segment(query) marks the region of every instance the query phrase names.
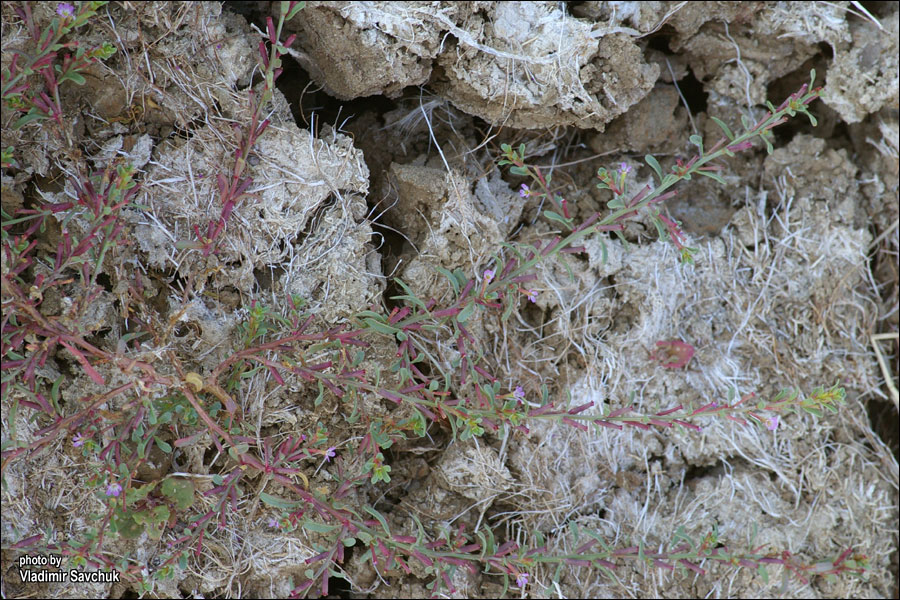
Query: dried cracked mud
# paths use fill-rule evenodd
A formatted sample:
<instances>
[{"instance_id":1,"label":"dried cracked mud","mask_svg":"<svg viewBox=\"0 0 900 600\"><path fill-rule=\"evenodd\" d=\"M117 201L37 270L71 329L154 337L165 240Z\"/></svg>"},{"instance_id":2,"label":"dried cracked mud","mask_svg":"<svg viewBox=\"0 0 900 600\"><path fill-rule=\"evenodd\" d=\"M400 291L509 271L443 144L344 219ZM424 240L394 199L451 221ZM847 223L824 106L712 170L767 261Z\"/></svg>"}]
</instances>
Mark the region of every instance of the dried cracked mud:
<instances>
[{"instance_id":1,"label":"dried cracked mud","mask_svg":"<svg viewBox=\"0 0 900 600\"><path fill-rule=\"evenodd\" d=\"M773 154L761 146L723 162L725 186L708 179L684 182L665 208L698 250L694 266L682 265L645 215L630 221L623 238L589 239L582 252L536 266L535 303L523 301L509 323L473 315L469 331L506 387L522 386L527 398L596 404L590 411L632 403L645 411L704 404L749 394L771 399L782 389L843 385L848 399L836 414L786 416L774 432L710 417L701 430L580 430L559 422L535 421L529 431L454 440L450 428L432 424L427 435L390 447L391 482L354 488L344 502L378 509L397 535L417 535L416 518L431 539L447 529L489 527L498 540L532 544L539 533L551 554L573 553L572 525L597 532L613 547L668 544L680 529L697 541L716 525L726 545L787 551L805 561L832 560L850 546L870 560L867 578L790 580L782 590L781 570L767 582L755 571L708 563L706 576L626 562L610 573L575 566L535 568L524 592L510 587L508 597L897 597L898 532L897 406L886 381L898 373L898 9L895 3L660 2L310 2L285 28L296 35L269 112L272 123L248 159L256 200L236 207L217 256L177 246L216 214L216 172L235 159L233 127L248 120L247 89L260 86L257 48L274 2L114 2L77 34L89 46L111 40L118 53L88 71L85 85L62 88L71 147L31 125L14 131L3 108L3 147L14 146L19 167L2 170L3 213L72 195L65 174L77 159L100 169L114 159L135 165L142 185L135 210L124 213L128 240L104 266L102 288L83 324L97 343L114 349L128 329L122 296L139 271L146 301L174 325L169 347L190 359L192 372L206 373L234 352L241 325L254 301L281 308L289 295L301 296L322 324L336 325L373 306L397 306L398 277L417 295L446 303L453 293L437 267L478 277L505 243L545 241L558 233L535 199L517 194L524 179L497 165L501 144L521 145L583 220L611 199L595 186L598 167L630 166L634 190L654 180L642 157L652 153L665 168L693 154L690 135L719 139L713 116L737 130L798 89L815 68L822 95L812 106L817 128L801 117L777 129ZM3 597L132 597L140 591L134 582L73 585L22 582L14 543L51 528L59 538L83 534L102 505L81 483L93 475L82 454L63 438L38 457L3 465ZM286 597L302 580L320 533L272 526L280 511L248 499L185 565L157 583L148 597ZM314 403L318 390L298 378L281 386L259 376L241 399L244 420L263 436L287 436L325 424L340 451L362 434L337 398ZM376 573L360 548L349 548L329 593L342 597L425 597L432 577L416 560L407 572ZM211 476L217 449L208 439L168 455L150 457L139 477L153 482L173 473ZM62 397L71 411L81 397L102 392L62 352L45 366L47 377L65 375ZM453 575L454 597L499 597L504 581L494 573L458 569ZM110 538L108 550L155 569L170 540ZM3 398L3 439L35 440L42 426ZM685 340L696 352L684 369L664 369L652 356L660 340ZM4 68L28 37L10 2L2 7ZM310 488L330 494L335 470L354 459L342 453L339 461L316 464L304 475ZM391 364L398 345L379 338L360 368ZM44 314L61 314L76 291L66 288L43 300ZM379 399L364 399L362 411L373 418L403 416ZM437 344L435 366L460 358L450 346ZM40 256L47 257L62 234L48 227ZM33 6L37 22L49 22L57 3Z\"/></svg>"}]
</instances>

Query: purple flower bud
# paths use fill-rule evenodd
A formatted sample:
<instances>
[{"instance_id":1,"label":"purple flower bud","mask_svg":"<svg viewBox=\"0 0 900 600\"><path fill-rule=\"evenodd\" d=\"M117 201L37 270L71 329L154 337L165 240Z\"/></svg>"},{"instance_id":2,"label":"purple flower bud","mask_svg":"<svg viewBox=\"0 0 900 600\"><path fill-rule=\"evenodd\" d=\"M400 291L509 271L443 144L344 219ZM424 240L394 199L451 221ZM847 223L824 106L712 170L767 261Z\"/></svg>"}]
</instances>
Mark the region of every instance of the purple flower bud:
<instances>
[{"instance_id":1,"label":"purple flower bud","mask_svg":"<svg viewBox=\"0 0 900 600\"><path fill-rule=\"evenodd\" d=\"M122 490L122 486L117 483L112 483L107 486L106 493L107 496L111 496L118 497Z\"/></svg>"},{"instance_id":2,"label":"purple flower bud","mask_svg":"<svg viewBox=\"0 0 900 600\"><path fill-rule=\"evenodd\" d=\"M529 577L529 573L519 573L516 579L516 584L519 588L523 588L527 585Z\"/></svg>"},{"instance_id":3,"label":"purple flower bud","mask_svg":"<svg viewBox=\"0 0 900 600\"><path fill-rule=\"evenodd\" d=\"M620 165L619 171L621 174L625 174L629 173L632 169L627 163L623 162Z\"/></svg>"},{"instance_id":4,"label":"purple flower bud","mask_svg":"<svg viewBox=\"0 0 900 600\"><path fill-rule=\"evenodd\" d=\"M728 150L732 152L740 152L747 149L752 148L752 140L748 140L729 146L728 145Z\"/></svg>"},{"instance_id":5,"label":"purple flower bud","mask_svg":"<svg viewBox=\"0 0 900 600\"><path fill-rule=\"evenodd\" d=\"M520 386L516 386L515 391L514 389L513 396L516 398L522 399L526 396L525 395L523 388Z\"/></svg>"},{"instance_id":6,"label":"purple flower bud","mask_svg":"<svg viewBox=\"0 0 900 600\"><path fill-rule=\"evenodd\" d=\"M336 456L336 448L334 447L330 447L325 453L326 461L330 462L330 459Z\"/></svg>"}]
</instances>

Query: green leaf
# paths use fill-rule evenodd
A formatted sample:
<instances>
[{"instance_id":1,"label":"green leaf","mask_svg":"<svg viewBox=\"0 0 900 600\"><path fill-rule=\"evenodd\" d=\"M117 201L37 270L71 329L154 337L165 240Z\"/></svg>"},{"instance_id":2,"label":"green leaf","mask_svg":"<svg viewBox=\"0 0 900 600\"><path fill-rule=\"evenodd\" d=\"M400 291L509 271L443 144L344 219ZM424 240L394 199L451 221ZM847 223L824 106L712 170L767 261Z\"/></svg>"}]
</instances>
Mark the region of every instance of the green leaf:
<instances>
[{"instance_id":1,"label":"green leaf","mask_svg":"<svg viewBox=\"0 0 900 600\"><path fill-rule=\"evenodd\" d=\"M507 597L508 592L509 588L509 576L506 571L502 571L503 577L503 586L499 595L499 597L503 598Z\"/></svg>"},{"instance_id":2,"label":"green leaf","mask_svg":"<svg viewBox=\"0 0 900 600\"><path fill-rule=\"evenodd\" d=\"M239 443L235 446L231 446L228 450L228 454L237 462L240 462L240 455L246 453L249 449L249 445L246 443Z\"/></svg>"},{"instance_id":3,"label":"green leaf","mask_svg":"<svg viewBox=\"0 0 900 600\"><path fill-rule=\"evenodd\" d=\"M85 84L85 78L80 74L73 70L62 75L57 83L62 83L67 80L72 80L75 84L80 86Z\"/></svg>"},{"instance_id":4,"label":"green leaf","mask_svg":"<svg viewBox=\"0 0 900 600\"><path fill-rule=\"evenodd\" d=\"M544 215L548 220L555 221L560 223L571 229L572 219L567 219L561 215L553 211L549 210L545 210Z\"/></svg>"},{"instance_id":5,"label":"green leaf","mask_svg":"<svg viewBox=\"0 0 900 600\"><path fill-rule=\"evenodd\" d=\"M392 535L388 526L387 522L384 517L380 513L369 506L365 505L363 509L377 520L379 521L388 537Z\"/></svg>"},{"instance_id":6,"label":"green leaf","mask_svg":"<svg viewBox=\"0 0 900 600\"><path fill-rule=\"evenodd\" d=\"M514 307L514 303L512 294L507 293L506 302L506 306L502 315L501 319L504 323L508 321L510 317Z\"/></svg>"},{"instance_id":7,"label":"green leaf","mask_svg":"<svg viewBox=\"0 0 900 600\"><path fill-rule=\"evenodd\" d=\"M663 178L662 171L658 162L652 155L648 154L649 155L645 155L645 161L655 172L660 180L660 182Z\"/></svg>"},{"instance_id":8,"label":"green leaf","mask_svg":"<svg viewBox=\"0 0 900 600\"><path fill-rule=\"evenodd\" d=\"M388 473L391 469L390 465L382 465L376 468L375 467L372 482L374 484L380 481L384 481L386 483L390 483L391 479Z\"/></svg>"},{"instance_id":9,"label":"green leaf","mask_svg":"<svg viewBox=\"0 0 900 600\"><path fill-rule=\"evenodd\" d=\"M801 406L802 409L811 414L817 417L822 417L823 414L821 410L815 407L807 406Z\"/></svg>"},{"instance_id":10,"label":"green leaf","mask_svg":"<svg viewBox=\"0 0 900 600\"><path fill-rule=\"evenodd\" d=\"M13 125L13 129L18 129L22 127L30 122L39 119L43 119L47 116L38 112L30 112L24 116L16 121Z\"/></svg>"},{"instance_id":11,"label":"green leaf","mask_svg":"<svg viewBox=\"0 0 900 600\"><path fill-rule=\"evenodd\" d=\"M387 335L394 336L400 330L390 326L385 323L369 318L365 318L364 320L369 327L379 332Z\"/></svg>"},{"instance_id":12,"label":"green leaf","mask_svg":"<svg viewBox=\"0 0 900 600\"><path fill-rule=\"evenodd\" d=\"M112 56L117 51L116 47L109 42L103 42L103 44L97 49L94 52L97 58L104 61Z\"/></svg>"},{"instance_id":13,"label":"green leaf","mask_svg":"<svg viewBox=\"0 0 900 600\"><path fill-rule=\"evenodd\" d=\"M321 380L318 380L318 394L314 401L314 406L318 407L322 402L324 398L324 386Z\"/></svg>"},{"instance_id":14,"label":"green leaf","mask_svg":"<svg viewBox=\"0 0 900 600\"><path fill-rule=\"evenodd\" d=\"M681 540L686 542L689 546L692 552L695 547L695 543L685 531L685 527L681 524L673 535L673 546L675 545L674 542Z\"/></svg>"},{"instance_id":15,"label":"green leaf","mask_svg":"<svg viewBox=\"0 0 900 600\"><path fill-rule=\"evenodd\" d=\"M464 323L473 314L475 307L475 302L470 302L467 306L462 309L460 313L456 316L456 320L460 323Z\"/></svg>"},{"instance_id":16,"label":"green leaf","mask_svg":"<svg viewBox=\"0 0 900 600\"><path fill-rule=\"evenodd\" d=\"M571 519L567 524L568 527L572 536L576 540L580 538L580 528L577 522Z\"/></svg>"},{"instance_id":17,"label":"green leaf","mask_svg":"<svg viewBox=\"0 0 900 600\"><path fill-rule=\"evenodd\" d=\"M460 292L460 287L459 283L454 276L452 272L445 268L440 266L434 267L449 281L454 290L457 296Z\"/></svg>"},{"instance_id":18,"label":"green leaf","mask_svg":"<svg viewBox=\"0 0 900 600\"><path fill-rule=\"evenodd\" d=\"M146 449L148 442L149 444L150 438L146 439L143 439L138 443L137 448L137 454L140 459L146 458Z\"/></svg>"},{"instance_id":19,"label":"green leaf","mask_svg":"<svg viewBox=\"0 0 900 600\"><path fill-rule=\"evenodd\" d=\"M519 166L514 166L510 168L510 173L517 175L524 176L528 176L529 172L527 168Z\"/></svg>"},{"instance_id":20,"label":"green leaf","mask_svg":"<svg viewBox=\"0 0 900 600\"><path fill-rule=\"evenodd\" d=\"M464 286L468 281L468 277L464 271L460 268L455 268L453 273L457 280L460 286Z\"/></svg>"},{"instance_id":21,"label":"green leaf","mask_svg":"<svg viewBox=\"0 0 900 600\"><path fill-rule=\"evenodd\" d=\"M607 202L607 206L612 210L617 210L625 207L625 205L622 196L615 196L613 199Z\"/></svg>"},{"instance_id":22,"label":"green leaf","mask_svg":"<svg viewBox=\"0 0 900 600\"><path fill-rule=\"evenodd\" d=\"M367 317L379 320L383 320L383 315L372 311L366 310L356 314L357 318L363 318Z\"/></svg>"},{"instance_id":23,"label":"green leaf","mask_svg":"<svg viewBox=\"0 0 900 600\"><path fill-rule=\"evenodd\" d=\"M734 141L735 137L731 131L725 123L716 117L710 117L722 130L728 139L730 141Z\"/></svg>"},{"instance_id":24,"label":"green leaf","mask_svg":"<svg viewBox=\"0 0 900 600\"><path fill-rule=\"evenodd\" d=\"M569 279L571 282L575 282L575 276L572 268L569 261L564 261L563 263L566 268Z\"/></svg>"},{"instance_id":25,"label":"green leaf","mask_svg":"<svg viewBox=\"0 0 900 600\"><path fill-rule=\"evenodd\" d=\"M58 403L59 397L59 390L65 376L61 375L55 380L52 386L50 393L51 401L55 410L56 410L57 414L62 414Z\"/></svg>"},{"instance_id":26,"label":"green leaf","mask_svg":"<svg viewBox=\"0 0 900 600\"><path fill-rule=\"evenodd\" d=\"M329 525L322 523L318 523L313 521L305 520L302 525L303 528L317 533L329 533L339 527L338 525Z\"/></svg>"},{"instance_id":27,"label":"green leaf","mask_svg":"<svg viewBox=\"0 0 900 600\"><path fill-rule=\"evenodd\" d=\"M496 551L496 541L493 532L489 527L486 527L476 532L482 541L482 548L483 556L488 556L494 554Z\"/></svg>"},{"instance_id":28,"label":"green leaf","mask_svg":"<svg viewBox=\"0 0 900 600\"><path fill-rule=\"evenodd\" d=\"M111 529L116 532L125 539L135 539L141 535L144 530L144 526L135 522L135 520L131 514L126 514L121 511L121 508L117 508L110 522Z\"/></svg>"},{"instance_id":29,"label":"green leaf","mask_svg":"<svg viewBox=\"0 0 900 600\"><path fill-rule=\"evenodd\" d=\"M501 241L500 243L501 247L505 248L513 252L520 261L525 261L524 255L520 251L517 245L510 243ZM497 260L498 264L502 262L499 258L495 260Z\"/></svg>"},{"instance_id":30,"label":"green leaf","mask_svg":"<svg viewBox=\"0 0 900 600\"><path fill-rule=\"evenodd\" d=\"M161 534L161 528L169 518L171 514L167 506L161 505L148 510L144 510L134 514L135 521L139 523L148 524L154 526L151 530L151 536L154 528Z\"/></svg>"},{"instance_id":31,"label":"green leaf","mask_svg":"<svg viewBox=\"0 0 900 600\"><path fill-rule=\"evenodd\" d=\"M426 537L425 531L423 526L419 518L413 513L409 515L416 526L417 531L416 538L417 539L416 544L421 545Z\"/></svg>"},{"instance_id":32,"label":"green leaf","mask_svg":"<svg viewBox=\"0 0 900 600\"><path fill-rule=\"evenodd\" d=\"M193 504L194 498L194 485L190 480L186 479L169 477L165 480L161 488L162 493L175 501L176 505L179 510L185 510Z\"/></svg>"},{"instance_id":33,"label":"green leaf","mask_svg":"<svg viewBox=\"0 0 900 600\"><path fill-rule=\"evenodd\" d=\"M291 11L287 13L286 20L290 21L292 19L303 9L305 8L306 2L302 1L297 3ZM286 5L288 6L291 4L288 2L282 2L282 5ZM287 8L282 8L282 14L286 9Z\"/></svg>"},{"instance_id":34,"label":"green leaf","mask_svg":"<svg viewBox=\"0 0 900 600\"><path fill-rule=\"evenodd\" d=\"M157 436L154 436L154 440L159 448L165 453L172 453L172 446Z\"/></svg>"},{"instance_id":35,"label":"green leaf","mask_svg":"<svg viewBox=\"0 0 900 600\"><path fill-rule=\"evenodd\" d=\"M722 177L715 173L701 170L697 170L696 173L714 180L723 185L727 184Z\"/></svg>"},{"instance_id":36,"label":"green leaf","mask_svg":"<svg viewBox=\"0 0 900 600\"><path fill-rule=\"evenodd\" d=\"M689 141L693 144L698 147L700 152L701 156L704 154L703 147L703 142L701 136L694 134L689 137Z\"/></svg>"},{"instance_id":37,"label":"green leaf","mask_svg":"<svg viewBox=\"0 0 900 600\"><path fill-rule=\"evenodd\" d=\"M146 498L157 486L157 482L153 482L151 483L139 486L134 486L126 491L126 503L128 506L132 506L136 503Z\"/></svg>"},{"instance_id":38,"label":"green leaf","mask_svg":"<svg viewBox=\"0 0 900 600\"><path fill-rule=\"evenodd\" d=\"M417 306L424 310L425 310L426 305L423 301L416 297L412 290L403 282L398 277L393 280L398 283L403 289L406 292L407 296L395 297L408 300Z\"/></svg>"}]
</instances>

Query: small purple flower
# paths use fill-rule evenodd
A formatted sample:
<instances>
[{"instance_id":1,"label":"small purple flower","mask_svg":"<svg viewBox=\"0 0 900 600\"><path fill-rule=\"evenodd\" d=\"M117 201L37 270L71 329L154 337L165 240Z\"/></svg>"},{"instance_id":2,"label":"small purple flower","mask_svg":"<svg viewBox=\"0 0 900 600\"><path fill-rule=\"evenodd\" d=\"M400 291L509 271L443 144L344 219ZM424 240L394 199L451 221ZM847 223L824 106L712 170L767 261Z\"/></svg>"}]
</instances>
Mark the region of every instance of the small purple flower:
<instances>
[{"instance_id":1,"label":"small purple flower","mask_svg":"<svg viewBox=\"0 0 900 600\"><path fill-rule=\"evenodd\" d=\"M515 391L514 389L513 395L515 398L522 399L526 396L525 395L523 388L520 386L516 386Z\"/></svg>"},{"instance_id":2,"label":"small purple flower","mask_svg":"<svg viewBox=\"0 0 900 600\"><path fill-rule=\"evenodd\" d=\"M777 429L779 422L777 415L771 417L766 420L766 426L771 432Z\"/></svg>"},{"instance_id":3,"label":"small purple flower","mask_svg":"<svg viewBox=\"0 0 900 600\"><path fill-rule=\"evenodd\" d=\"M270 517L267 522L269 528L276 528L278 525L278 520L273 517Z\"/></svg>"},{"instance_id":4,"label":"small purple flower","mask_svg":"<svg viewBox=\"0 0 900 600\"><path fill-rule=\"evenodd\" d=\"M530 189L528 185L524 183L520 186L519 195L523 198L527 198L530 194Z\"/></svg>"},{"instance_id":5,"label":"small purple flower","mask_svg":"<svg viewBox=\"0 0 900 600\"><path fill-rule=\"evenodd\" d=\"M325 453L325 455L326 461L330 462L330 459L336 456L336 448L334 447L330 447Z\"/></svg>"},{"instance_id":6,"label":"small purple flower","mask_svg":"<svg viewBox=\"0 0 900 600\"><path fill-rule=\"evenodd\" d=\"M75 8L72 4L66 3L59 3L56 10L56 14L61 17L66 18L74 18Z\"/></svg>"},{"instance_id":7,"label":"small purple flower","mask_svg":"<svg viewBox=\"0 0 900 600\"><path fill-rule=\"evenodd\" d=\"M519 588L523 588L527 585L529 577L529 573L519 573L516 579L516 584Z\"/></svg>"},{"instance_id":8,"label":"small purple flower","mask_svg":"<svg viewBox=\"0 0 900 600\"><path fill-rule=\"evenodd\" d=\"M117 483L112 483L107 486L106 493L107 496L113 496L118 497L122 490L122 486Z\"/></svg>"},{"instance_id":9,"label":"small purple flower","mask_svg":"<svg viewBox=\"0 0 900 600\"><path fill-rule=\"evenodd\" d=\"M74 447L81 447L85 442L87 438L83 436L80 433L73 438L73 442L72 443Z\"/></svg>"},{"instance_id":10,"label":"small purple flower","mask_svg":"<svg viewBox=\"0 0 900 600\"><path fill-rule=\"evenodd\" d=\"M534 290L529 289L531 290L527 290L527 296L530 302L535 303L536 303L537 297L537 292Z\"/></svg>"},{"instance_id":11,"label":"small purple flower","mask_svg":"<svg viewBox=\"0 0 900 600\"><path fill-rule=\"evenodd\" d=\"M631 166L624 162L621 162L619 172L622 174L626 174L630 172L632 170Z\"/></svg>"},{"instance_id":12,"label":"small purple flower","mask_svg":"<svg viewBox=\"0 0 900 600\"><path fill-rule=\"evenodd\" d=\"M495 275L495 271L490 269L488 269L484 271L483 276L485 283L490 283L493 279Z\"/></svg>"}]
</instances>

